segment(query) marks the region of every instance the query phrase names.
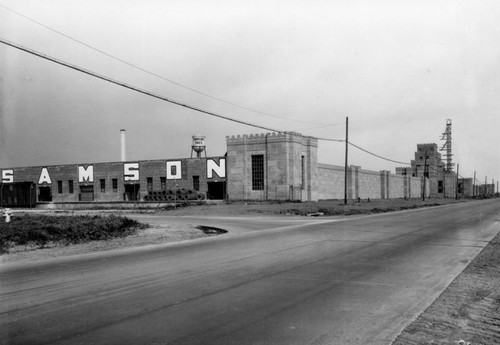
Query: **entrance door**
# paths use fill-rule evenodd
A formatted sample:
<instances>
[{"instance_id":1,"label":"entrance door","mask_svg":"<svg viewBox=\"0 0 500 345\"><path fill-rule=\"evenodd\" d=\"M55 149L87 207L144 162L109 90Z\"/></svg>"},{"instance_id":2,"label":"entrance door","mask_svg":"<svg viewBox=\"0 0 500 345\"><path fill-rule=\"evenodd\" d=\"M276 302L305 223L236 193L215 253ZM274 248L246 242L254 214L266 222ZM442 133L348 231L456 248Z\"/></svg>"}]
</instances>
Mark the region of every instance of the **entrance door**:
<instances>
[{"instance_id":1,"label":"entrance door","mask_svg":"<svg viewBox=\"0 0 500 345\"><path fill-rule=\"evenodd\" d=\"M125 188L124 199L126 201L135 201L139 200L139 196L140 184L125 184Z\"/></svg>"},{"instance_id":2,"label":"entrance door","mask_svg":"<svg viewBox=\"0 0 500 345\"><path fill-rule=\"evenodd\" d=\"M39 187L39 191L38 200L41 202L51 202L52 200L51 186L41 186Z\"/></svg>"},{"instance_id":3,"label":"entrance door","mask_svg":"<svg viewBox=\"0 0 500 345\"><path fill-rule=\"evenodd\" d=\"M94 186L92 185L82 185L81 184L80 189L79 201L90 202L90 201L94 201Z\"/></svg>"},{"instance_id":4,"label":"entrance door","mask_svg":"<svg viewBox=\"0 0 500 345\"><path fill-rule=\"evenodd\" d=\"M226 182L207 182L208 191L207 192L207 198L213 200L223 200L225 197Z\"/></svg>"}]
</instances>

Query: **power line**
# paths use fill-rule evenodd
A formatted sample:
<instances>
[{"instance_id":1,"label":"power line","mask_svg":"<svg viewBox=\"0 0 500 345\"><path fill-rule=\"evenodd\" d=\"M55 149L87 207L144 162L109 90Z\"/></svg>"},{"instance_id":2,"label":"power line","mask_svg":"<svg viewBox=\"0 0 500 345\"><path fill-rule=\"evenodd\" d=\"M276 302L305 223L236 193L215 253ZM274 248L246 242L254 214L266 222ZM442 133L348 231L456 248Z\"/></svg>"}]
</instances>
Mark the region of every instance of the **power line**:
<instances>
[{"instance_id":1,"label":"power line","mask_svg":"<svg viewBox=\"0 0 500 345\"><path fill-rule=\"evenodd\" d=\"M278 130L268 127L262 126L239 120L205 110L179 102L145 90L118 81L98 74L91 71L44 54L19 45L13 43L0 38L0 42L12 47L47 60L80 72L125 88L162 100L179 106L220 118L234 122L266 130L278 132L285 132Z\"/></svg>"},{"instance_id":2,"label":"power line","mask_svg":"<svg viewBox=\"0 0 500 345\"><path fill-rule=\"evenodd\" d=\"M151 97L159 99L185 108L206 114L212 116L245 125L274 132L283 133L287 133L286 131L278 130L273 128L267 127L236 119L223 115L208 111L174 100L168 98L130 85L104 76L61 60L14 43L0 38L0 43L1 43L44 59L74 70L111 83ZM341 140L325 138L319 140L336 141L343 141Z\"/></svg>"},{"instance_id":3,"label":"power line","mask_svg":"<svg viewBox=\"0 0 500 345\"><path fill-rule=\"evenodd\" d=\"M158 78L175 85L185 89L218 101L224 103L249 111L263 115L283 120L309 124L315 124L323 126L332 126L332 124L319 123L315 122L286 118L239 105L235 103L226 100L192 88L167 78L124 60L102 50L70 36L62 32L40 22L28 16L10 8L0 3L0 7L1 7L26 19L51 31L80 44L103 55L120 62L145 73Z\"/></svg>"},{"instance_id":4,"label":"power line","mask_svg":"<svg viewBox=\"0 0 500 345\"><path fill-rule=\"evenodd\" d=\"M159 99L185 108L206 114L212 116L252 127L280 133L288 133L288 132L236 119L223 115L212 112L177 101L136 87L104 76L50 56L0 38L0 43L1 43L44 59L91 76L111 83L151 97ZM394 160L387 158L369 151L349 141L348 144L353 146L362 151L378 158L395 163L400 164L408 165L408 163ZM308 136L318 140L336 142L345 142L345 140L328 138L316 137Z\"/></svg>"},{"instance_id":5,"label":"power line","mask_svg":"<svg viewBox=\"0 0 500 345\"><path fill-rule=\"evenodd\" d=\"M371 152L358 146L351 142L348 142L348 144L362 151L371 155L387 161L393 162L394 163L408 165L408 162L403 162L390 159L379 155Z\"/></svg>"}]
</instances>

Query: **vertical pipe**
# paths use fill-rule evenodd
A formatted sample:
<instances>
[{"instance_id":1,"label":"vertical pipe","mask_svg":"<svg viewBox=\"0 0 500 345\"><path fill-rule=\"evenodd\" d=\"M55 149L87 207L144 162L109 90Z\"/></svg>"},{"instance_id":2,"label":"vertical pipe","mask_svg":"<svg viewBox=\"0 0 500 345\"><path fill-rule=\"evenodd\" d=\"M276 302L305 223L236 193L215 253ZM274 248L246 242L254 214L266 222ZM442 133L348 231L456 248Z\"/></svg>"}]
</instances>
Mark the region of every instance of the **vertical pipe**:
<instances>
[{"instance_id":1,"label":"vertical pipe","mask_svg":"<svg viewBox=\"0 0 500 345\"><path fill-rule=\"evenodd\" d=\"M459 165L457 162L457 170L456 187L456 192L455 196L456 200L458 200L459 190L458 191L459 187Z\"/></svg>"},{"instance_id":2,"label":"vertical pipe","mask_svg":"<svg viewBox=\"0 0 500 345\"><path fill-rule=\"evenodd\" d=\"M347 205L347 188L348 160L348 146L349 142L348 141L348 117L346 117L346 137L345 141L346 145L345 146L345 166L344 193L344 205Z\"/></svg>"},{"instance_id":3,"label":"vertical pipe","mask_svg":"<svg viewBox=\"0 0 500 345\"><path fill-rule=\"evenodd\" d=\"M121 129L120 131L121 145L121 160L122 162L126 161L126 148L125 133L125 129Z\"/></svg>"}]
</instances>

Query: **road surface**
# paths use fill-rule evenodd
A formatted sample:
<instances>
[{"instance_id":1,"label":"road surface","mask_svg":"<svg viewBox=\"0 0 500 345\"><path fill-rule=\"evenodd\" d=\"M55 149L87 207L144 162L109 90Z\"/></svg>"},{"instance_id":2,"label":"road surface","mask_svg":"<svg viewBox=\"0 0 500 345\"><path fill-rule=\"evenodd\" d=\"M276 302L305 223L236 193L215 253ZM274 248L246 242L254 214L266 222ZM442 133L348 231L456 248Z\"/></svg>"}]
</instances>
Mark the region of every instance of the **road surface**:
<instances>
[{"instance_id":1,"label":"road surface","mask_svg":"<svg viewBox=\"0 0 500 345\"><path fill-rule=\"evenodd\" d=\"M217 222L230 230L229 235L138 250L124 250L22 265L10 264L0 266L0 339L2 344L296 344L390 344L400 331L431 303L499 231L500 201L489 200L425 209L343 219L302 219L295 224L294 218L226 218L221 220L186 217L185 221Z\"/></svg>"}]
</instances>

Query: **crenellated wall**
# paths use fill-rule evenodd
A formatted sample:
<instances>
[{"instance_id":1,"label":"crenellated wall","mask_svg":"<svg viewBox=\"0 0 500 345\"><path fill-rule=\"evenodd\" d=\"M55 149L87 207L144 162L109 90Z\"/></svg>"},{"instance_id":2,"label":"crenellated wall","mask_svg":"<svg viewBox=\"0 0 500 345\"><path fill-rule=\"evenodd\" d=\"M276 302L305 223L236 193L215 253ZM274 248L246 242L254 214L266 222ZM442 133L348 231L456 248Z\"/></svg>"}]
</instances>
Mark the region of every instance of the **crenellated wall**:
<instances>
[{"instance_id":1,"label":"crenellated wall","mask_svg":"<svg viewBox=\"0 0 500 345\"><path fill-rule=\"evenodd\" d=\"M228 198L234 200L316 200L317 184L317 171L316 167L317 157L317 139L294 133L268 133L251 135L226 136L228 177L227 182ZM262 155L264 159L264 183L261 189L252 184L252 159L253 155Z\"/></svg>"}]
</instances>

